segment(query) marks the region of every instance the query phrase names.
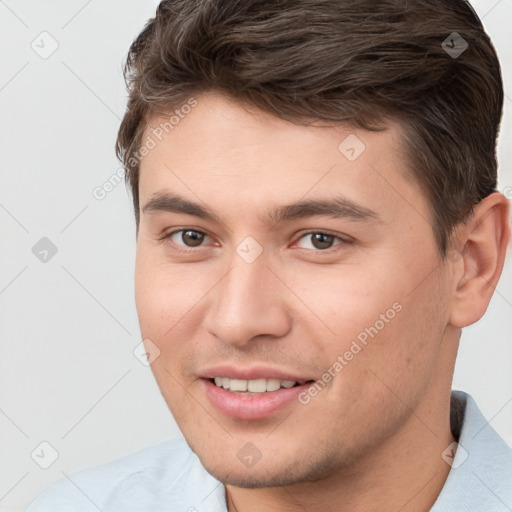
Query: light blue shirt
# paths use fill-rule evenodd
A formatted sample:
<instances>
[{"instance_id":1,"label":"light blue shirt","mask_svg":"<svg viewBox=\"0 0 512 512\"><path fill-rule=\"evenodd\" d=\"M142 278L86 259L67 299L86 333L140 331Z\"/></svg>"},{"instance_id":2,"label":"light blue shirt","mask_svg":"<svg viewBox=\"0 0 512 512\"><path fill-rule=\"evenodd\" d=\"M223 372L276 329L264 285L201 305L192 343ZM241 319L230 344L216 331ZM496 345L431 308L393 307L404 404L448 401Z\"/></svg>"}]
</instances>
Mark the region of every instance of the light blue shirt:
<instances>
[{"instance_id":1,"label":"light blue shirt","mask_svg":"<svg viewBox=\"0 0 512 512\"><path fill-rule=\"evenodd\" d=\"M77 472L53 484L28 507L25 512L120 512L227 512L224 486L204 469L196 455L191 451L183 438L179 437L102 465ZM459 447L455 452L449 449L444 454L445 460L452 466L444 486L430 512L512 512L512 450L500 437L485 419L471 396L455 390L452 394L452 431L460 432Z\"/></svg>"}]
</instances>

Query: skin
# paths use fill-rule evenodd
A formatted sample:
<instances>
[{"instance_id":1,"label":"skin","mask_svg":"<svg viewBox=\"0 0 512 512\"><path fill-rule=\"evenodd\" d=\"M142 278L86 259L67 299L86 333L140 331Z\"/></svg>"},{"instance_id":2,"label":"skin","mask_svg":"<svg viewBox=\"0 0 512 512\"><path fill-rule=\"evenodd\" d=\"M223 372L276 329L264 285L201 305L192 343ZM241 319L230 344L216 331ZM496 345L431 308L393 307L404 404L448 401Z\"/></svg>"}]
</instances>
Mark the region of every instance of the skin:
<instances>
[{"instance_id":1,"label":"skin","mask_svg":"<svg viewBox=\"0 0 512 512\"><path fill-rule=\"evenodd\" d=\"M400 127L392 123L381 133L319 123L307 127L295 125L211 91L197 96L198 105L142 159L140 171L140 224L137 237L136 300L142 334L159 348L160 354L151 366L160 390L187 442L209 472L225 484L229 511L334 510L397 512L429 510L439 494L450 469L440 455L453 440L449 423L449 402L452 376L461 329L483 316L500 275L510 234L507 199L495 192L475 207L473 216L456 230L456 242L449 258L442 260L435 242L426 198L411 176L402 153ZM205 395L199 374L209 365L229 362L246 368L260 363L318 380L351 345L352 341L397 302L403 308L307 405L295 402L264 420L231 419L217 410ZM270 223L264 217L274 208L303 199L341 196L375 212L380 217L361 220L320 216ZM162 192L174 193L214 210L220 221L205 220L193 215L164 211L143 211L149 200ZM337 148L350 133L365 142L366 150L352 163ZM249 235L264 249L254 263L246 263L235 249ZM261 459L250 468L241 463L236 454L249 441L261 452ZM316 248L309 230L337 235L329 249ZM206 234L198 247L180 232L164 240L163 236L183 228Z\"/></svg>"}]
</instances>

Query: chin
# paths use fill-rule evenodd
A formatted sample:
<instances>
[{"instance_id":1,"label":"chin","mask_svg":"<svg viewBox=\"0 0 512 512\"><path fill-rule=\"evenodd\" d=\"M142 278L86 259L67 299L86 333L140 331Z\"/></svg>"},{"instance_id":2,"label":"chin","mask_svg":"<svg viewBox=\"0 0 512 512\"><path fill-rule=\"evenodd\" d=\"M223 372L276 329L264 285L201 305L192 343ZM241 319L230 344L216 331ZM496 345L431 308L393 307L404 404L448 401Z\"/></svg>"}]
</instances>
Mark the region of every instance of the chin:
<instances>
[{"instance_id":1,"label":"chin","mask_svg":"<svg viewBox=\"0 0 512 512\"><path fill-rule=\"evenodd\" d=\"M295 484L305 480L301 478L288 474L279 472L273 469L271 473L262 474L261 471L256 472L250 469L246 471L241 471L233 468L232 470L215 468L212 470L205 468L211 475L224 484L236 487L252 489L275 487L286 486Z\"/></svg>"},{"instance_id":2,"label":"chin","mask_svg":"<svg viewBox=\"0 0 512 512\"><path fill-rule=\"evenodd\" d=\"M340 469L338 460L334 458L334 454L314 457L310 455L302 458L297 458L290 462L281 462L274 460L265 461L260 460L252 468L245 468L236 457L231 465L224 459L221 464L210 463L197 454L206 470L215 478L224 484L236 487L253 489L275 487L289 486L306 482L315 482L325 479Z\"/></svg>"}]
</instances>

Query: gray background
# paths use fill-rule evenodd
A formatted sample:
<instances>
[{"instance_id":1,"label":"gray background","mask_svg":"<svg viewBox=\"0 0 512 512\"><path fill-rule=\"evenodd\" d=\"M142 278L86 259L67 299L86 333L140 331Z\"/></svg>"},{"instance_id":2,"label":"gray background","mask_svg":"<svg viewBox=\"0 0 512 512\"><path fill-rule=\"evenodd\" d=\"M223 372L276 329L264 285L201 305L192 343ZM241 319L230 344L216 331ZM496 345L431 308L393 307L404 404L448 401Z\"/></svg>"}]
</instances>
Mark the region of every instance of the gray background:
<instances>
[{"instance_id":1,"label":"gray background","mask_svg":"<svg viewBox=\"0 0 512 512\"><path fill-rule=\"evenodd\" d=\"M135 238L132 202L124 184L120 184L99 201L92 192L120 170L113 148L126 97L120 68L129 45L159 3L155 0L24 1L0 0L0 225L2 229L0 259L1 398L0 417L0 511L19 511L52 482L78 469L96 465L156 443L179 433L149 370L132 353L141 340L133 297ZM496 430L512 445L512 323L511 256L485 318L464 331L453 387L470 392ZM507 94L500 146L500 189L512 197L511 147L512 131L512 55L508 22L512 17L512 0L473 2L500 55ZM44 263L31 250L45 236L57 247L56 255L49 252ZM39 466L52 463L52 448L39 443L48 442L59 455L47 470ZM58 43L56 51L45 59L39 55L50 50Z\"/></svg>"}]
</instances>

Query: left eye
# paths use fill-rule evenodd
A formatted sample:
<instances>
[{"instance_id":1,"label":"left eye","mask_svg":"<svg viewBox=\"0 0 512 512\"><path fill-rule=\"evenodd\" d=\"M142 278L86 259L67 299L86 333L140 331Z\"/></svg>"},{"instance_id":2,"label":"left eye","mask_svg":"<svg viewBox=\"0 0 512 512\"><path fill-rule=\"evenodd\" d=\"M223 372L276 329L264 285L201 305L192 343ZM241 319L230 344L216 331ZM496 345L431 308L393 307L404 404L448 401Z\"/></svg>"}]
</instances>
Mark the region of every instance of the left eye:
<instances>
[{"instance_id":1,"label":"left eye","mask_svg":"<svg viewBox=\"0 0 512 512\"><path fill-rule=\"evenodd\" d=\"M178 245L183 245L187 247L196 247L200 245L207 236L204 232L188 229L173 232L166 236ZM181 240L181 243L176 240Z\"/></svg>"},{"instance_id":2,"label":"left eye","mask_svg":"<svg viewBox=\"0 0 512 512\"><path fill-rule=\"evenodd\" d=\"M302 236L300 240L309 238L311 245L310 247L301 247L308 249L312 248L314 249L323 250L330 249L334 245L338 245L344 241L339 237L328 233L318 232L313 232L311 233L307 233ZM339 240L338 244L334 244L335 240Z\"/></svg>"}]
</instances>

